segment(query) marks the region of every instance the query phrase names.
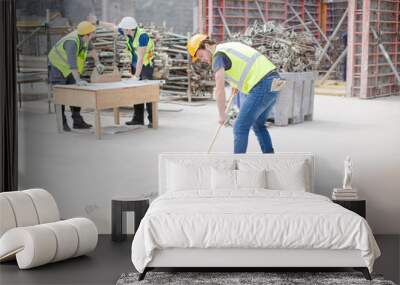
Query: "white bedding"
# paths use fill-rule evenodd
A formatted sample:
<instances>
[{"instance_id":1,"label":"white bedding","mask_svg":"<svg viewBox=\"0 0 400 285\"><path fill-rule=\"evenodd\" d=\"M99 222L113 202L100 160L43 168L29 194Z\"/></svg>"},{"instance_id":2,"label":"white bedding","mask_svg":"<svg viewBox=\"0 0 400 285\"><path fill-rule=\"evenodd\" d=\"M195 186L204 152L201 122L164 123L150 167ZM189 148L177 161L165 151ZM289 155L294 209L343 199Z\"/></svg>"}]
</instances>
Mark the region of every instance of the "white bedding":
<instances>
[{"instance_id":1,"label":"white bedding","mask_svg":"<svg viewBox=\"0 0 400 285\"><path fill-rule=\"evenodd\" d=\"M247 189L238 191L220 191L216 192L196 191L169 192L162 195L153 202L141 223L134 238L132 246L132 262L140 273L152 259L154 249L177 248L254 248L325 249L358 249L371 273L374 261L380 255L380 251L366 221L358 215L332 202L326 197L310 193L295 191L288 191Z\"/></svg>"}]
</instances>

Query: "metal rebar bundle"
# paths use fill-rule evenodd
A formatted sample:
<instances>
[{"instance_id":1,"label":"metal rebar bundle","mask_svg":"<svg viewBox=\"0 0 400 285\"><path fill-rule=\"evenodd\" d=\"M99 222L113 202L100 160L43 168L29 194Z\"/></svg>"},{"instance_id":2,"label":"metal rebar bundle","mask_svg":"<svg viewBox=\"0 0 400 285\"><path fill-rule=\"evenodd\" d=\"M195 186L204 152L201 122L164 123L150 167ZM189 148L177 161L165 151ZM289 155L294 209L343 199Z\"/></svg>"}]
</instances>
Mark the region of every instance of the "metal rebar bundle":
<instances>
[{"instance_id":1,"label":"metal rebar bundle","mask_svg":"<svg viewBox=\"0 0 400 285\"><path fill-rule=\"evenodd\" d=\"M262 25L256 22L243 33L232 34L231 41L240 41L255 48L270 59L278 68L282 72L296 72L313 70L315 67L315 62L317 57L318 49L312 39L308 32L296 32L290 27L286 27L272 22L268 22Z\"/></svg>"}]
</instances>

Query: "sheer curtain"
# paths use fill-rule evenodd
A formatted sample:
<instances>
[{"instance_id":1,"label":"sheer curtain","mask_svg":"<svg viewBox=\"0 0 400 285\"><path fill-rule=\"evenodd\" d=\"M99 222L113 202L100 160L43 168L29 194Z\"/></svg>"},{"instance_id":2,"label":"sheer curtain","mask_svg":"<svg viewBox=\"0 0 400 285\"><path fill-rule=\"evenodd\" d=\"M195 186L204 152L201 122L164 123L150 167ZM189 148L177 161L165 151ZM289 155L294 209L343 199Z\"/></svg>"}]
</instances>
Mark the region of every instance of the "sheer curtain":
<instances>
[{"instance_id":1,"label":"sheer curtain","mask_svg":"<svg viewBox=\"0 0 400 285\"><path fill-rule=\"evenodd\" d=\"M16 28L16 19L15 0L0 0L0 128L1 136L0 140L1 156L0 161L1 165L0 174L0 191L13 191L18 189L18 155L17 157L18 145L16 89L16 37L17 33Z\"/></svg>"}]
</instances>

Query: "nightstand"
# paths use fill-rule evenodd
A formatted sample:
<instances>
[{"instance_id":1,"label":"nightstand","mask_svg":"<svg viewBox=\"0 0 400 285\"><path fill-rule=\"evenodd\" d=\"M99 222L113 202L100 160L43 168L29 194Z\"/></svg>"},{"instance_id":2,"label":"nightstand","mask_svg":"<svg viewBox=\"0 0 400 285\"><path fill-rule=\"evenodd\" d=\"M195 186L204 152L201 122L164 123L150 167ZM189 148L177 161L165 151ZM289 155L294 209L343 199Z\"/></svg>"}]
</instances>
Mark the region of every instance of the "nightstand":
<instances>
[{"instance_id":1,"label":"nightstand","mask_svg":"<svg viewBox=\"0 0 400 285\"><path fill-rule=\"evenodd\" d=\"M123 233L124 229L126 226L126 212L133 211L135 215L135 232L136 232L142 219L144 216L149 206L149 198L142 198L120 197L114 197L112 200L112 241L122 241L126 239L127 235Z\"/></svg>"},{"instance_id":2,"label":"nightstand","mask_svg":"<svg viewBox=\"0 0 400 285\"><path fill-rule=\"evenodd\" d=\"M356 213L361 216L361 217L366 218L366 200L331 200L335 203L338 204L347 209Z\"/></svg>"}]
</instances>

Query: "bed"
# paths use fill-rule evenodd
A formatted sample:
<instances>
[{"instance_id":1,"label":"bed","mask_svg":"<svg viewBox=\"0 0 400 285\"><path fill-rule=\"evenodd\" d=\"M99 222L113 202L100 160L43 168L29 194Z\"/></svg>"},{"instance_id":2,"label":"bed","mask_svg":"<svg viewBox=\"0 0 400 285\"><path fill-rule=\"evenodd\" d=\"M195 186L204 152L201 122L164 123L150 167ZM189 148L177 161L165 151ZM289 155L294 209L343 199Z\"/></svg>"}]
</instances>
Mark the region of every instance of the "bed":
<instances>
[{"instance_id":1,"label":"bed","mask_svg":"<svg viewBox=\"0 0 400 285\"><path fill-rule=\"evenodd\" d=\"M326 197L314 193L314 159L312 153L244 154L238 155L224 154L171 153L166 153L159 156L159 195L152 203L135 234L132 246L132 261L136 269L141 273L138 279L143 279L148 271L155 268L211 268L228 267L243 271L247 268L296 267L351 267L363 272L366 279L371 279L370 275L375 259L379 257L380 252L368 223L360 216L334 203Z\"/></svg>"}]
</instances>

